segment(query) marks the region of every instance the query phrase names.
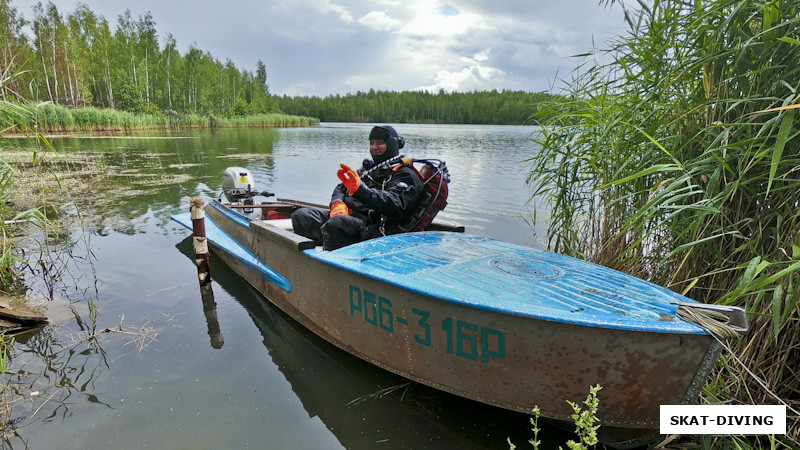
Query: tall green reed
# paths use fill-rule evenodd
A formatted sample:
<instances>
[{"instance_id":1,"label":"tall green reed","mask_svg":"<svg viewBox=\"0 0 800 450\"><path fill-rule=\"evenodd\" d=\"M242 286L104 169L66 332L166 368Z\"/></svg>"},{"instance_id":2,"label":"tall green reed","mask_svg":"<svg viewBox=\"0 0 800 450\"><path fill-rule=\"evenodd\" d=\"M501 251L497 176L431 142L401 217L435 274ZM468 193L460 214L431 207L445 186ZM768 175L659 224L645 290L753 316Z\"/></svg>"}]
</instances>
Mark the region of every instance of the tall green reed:
<instances>
[{"instance_id":1,"label":"tall green reed","mask_svg":"<svg viewBox=\"0 0 800 450\"><path fill-rule=\"evenodd\" d=\"M796 119L800 82L800 1L726 0L713 2L664 0L653 2L638 1L637 9L625 11L630 33L611 40L604 49L595 50L566 83L563 97L540 107L540 116L553 118L534 139L542 150L531 159L533 194L547 199L552 209L547 242L554 250L586 258L651 280L704 302L742 305L751 312L751 330L736 350L740 358L766 384L752 382L754 377L723 371L725 394L740 401L797 404L800 382L795 372L800 363L797 347L800 333L800 126ZM797 442L800 426L795 419L788 435Z\"/></svg>"},{"instance_id":2,"label":"tall green reed","mask_svg":"<svg viewBox=\"0 0 800 450\"><path fill-rule=\"evenodd\" d=\"M0 152L0 292L4 292L16 282L18 276L14 266L18 261L14 254L15 244L14 237L8 228L17 218L11 209L9 191L15 180L15 171L5 160ZM7 100L4 95L0 101L0 148L6 145L5 134L10 133L29 133L31 130L29 126L32 118L29 109L14 100ZM4 74L0 79L0 93L5 93L6 87L12 79ZM32 157L35 165L39 154L34 150Z\"/></svg>"},{"instance_id":3,"label":"tall green reed","mask_svg":"<svg viewBox=\"0 0 800 450\"><path fill-rule=\"evenodd\" d=\"M319 124L318 119L280 114L261 114L249 116L215 117L207 115L170 113L166 114L141 114L111 109L89 108L69 108L48 103L28 107L40 132L90 132L111 131L158 130L178 128L245 127L271 127L304 126Z\"/></svg>"}]
</instances>

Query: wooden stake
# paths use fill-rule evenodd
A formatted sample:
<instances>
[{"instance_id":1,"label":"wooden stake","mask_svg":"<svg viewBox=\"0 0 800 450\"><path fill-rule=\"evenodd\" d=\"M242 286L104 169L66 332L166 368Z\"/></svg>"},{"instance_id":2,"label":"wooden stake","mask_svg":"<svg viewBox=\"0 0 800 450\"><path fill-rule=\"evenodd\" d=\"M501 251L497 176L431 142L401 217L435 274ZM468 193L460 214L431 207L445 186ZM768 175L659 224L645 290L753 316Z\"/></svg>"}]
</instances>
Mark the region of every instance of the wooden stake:
<instances>
[{"instance_id":1,"label":"wooden stake","mask_svg":"<svg viewBox=\"0 0 800 450\"><path fill-rule=\"evenodd\" d=\"M204 203L203 199L199 197L195 197L190 200L190 210L193 228L193 246L195 254L195 260L198 270L198 278L201 286L211 283L210 262L204 220L205 215L203 207Z\"/></svg>"}]
</instances>

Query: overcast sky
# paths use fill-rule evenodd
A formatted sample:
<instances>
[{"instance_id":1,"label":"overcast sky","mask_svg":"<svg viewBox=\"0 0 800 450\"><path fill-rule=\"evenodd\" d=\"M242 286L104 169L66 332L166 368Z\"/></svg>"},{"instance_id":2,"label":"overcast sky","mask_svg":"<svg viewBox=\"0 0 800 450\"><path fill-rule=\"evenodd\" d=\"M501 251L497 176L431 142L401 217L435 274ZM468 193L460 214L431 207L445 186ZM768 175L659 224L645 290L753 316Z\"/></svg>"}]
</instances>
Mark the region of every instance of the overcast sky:
<instances>
[{"instance_id":1,"label":"overcast sky","mask_svg":"<svg viewBox=\"0 0 800 450\"><path fill-rule=\"evenodd\" d=\"M372 89L398 91L424 89L431 91L516 90L533 92L551 89L558 74L565 74L576 65L575 55L601 46L610 36L625 33L623 15L620 6L600 6L597 0L174 0L83 0L92 11L104 16L115 29L118 16L129 8L134 18L148 11L152 13L163 49L163 39L169 32L174 36L182 53L192 44L221 61L231 59L238 68L254 71L258 59L266 63L270 93L280 95L317 95L344 94ZM32 19L34 0L11 0L11 4L27 19ZM52 0L63 16L74 12L79 0Z\"/></svg>"}]
</instances>

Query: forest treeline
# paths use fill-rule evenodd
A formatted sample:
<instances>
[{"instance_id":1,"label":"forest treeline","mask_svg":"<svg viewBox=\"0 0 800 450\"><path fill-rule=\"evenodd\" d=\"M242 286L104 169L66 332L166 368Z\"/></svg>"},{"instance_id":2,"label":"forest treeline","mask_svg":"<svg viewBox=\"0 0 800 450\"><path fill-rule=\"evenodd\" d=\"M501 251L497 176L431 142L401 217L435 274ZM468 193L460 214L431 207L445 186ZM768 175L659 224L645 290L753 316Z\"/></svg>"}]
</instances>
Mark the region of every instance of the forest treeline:
<instances>
[{"instance_id":1,"label":"forest treeline","mask_svg":"<svg viewBox=\"0 0 800 450\"><path fill-rule=\"evenodd\" d=\"M237 68L229 58L224 63L193 45L184 53L178 51L175 38L169 33L159 42L155 21L149 11L134 18L129 10L119 16L114 28L103 16L94 13L84 4L79 4L75 11L64 15L51 3L34 5L31 21L27 19L7 0L0 0L0 60L3 82L0 86L0 98L24 101L47 101L67 107L85 107L110 108L139 113L159 114L168 111L180 113L242 115L280 112L268 90L266 66L258 60L255 72Z\"/></svg>"},{"instance_id":2,"label":"forest treeline","mask_svg":"<svg viewBox=\"0 0 800 450\"><path fill-rule=\"evenodd\" d=\"M192 44L184 54L178 51L175 38L169 33L160 39L153 16L148 12L135 17L129 10L118 16L116 26L81 3L73 12L64 14L51 2L34 5L31 19L27 19L9 0L0 0L0 99L24 102L48 102L64 108L106 108L147 115L172 117L188 115L231 117L278 113L337 122L406 122L484 124L527 124L537 112L539 102L551 99L551 94L517 91L452 93L416 91L390 92L373 90L321 98L316 96L278 97L270 95L265 64L259 60L254 72L238 68L229 58L223 62ZM69 130L80 119L58 120L52 129Z\"/></svg>"},{"instance_id":3,"label":"forest treeline","mask_svg":"<svg viewBox=\"0 0 800 450\"><path fill-rule=\"evenodd\" d=\"M370 90L342 96L335 95L322 98L315 96L289 97L276 97L279 108L286 114L316 117L322 121L335 122L449 123L456 124L530 124L531 116L538 113L538 120L544 119L537 106L542 102L553 99L552 95L544 92L534 93L519 91L486 91L462 93L447 93L440 91L436 94L422 91L387 92Z\"/></svg>"}]
</instances>

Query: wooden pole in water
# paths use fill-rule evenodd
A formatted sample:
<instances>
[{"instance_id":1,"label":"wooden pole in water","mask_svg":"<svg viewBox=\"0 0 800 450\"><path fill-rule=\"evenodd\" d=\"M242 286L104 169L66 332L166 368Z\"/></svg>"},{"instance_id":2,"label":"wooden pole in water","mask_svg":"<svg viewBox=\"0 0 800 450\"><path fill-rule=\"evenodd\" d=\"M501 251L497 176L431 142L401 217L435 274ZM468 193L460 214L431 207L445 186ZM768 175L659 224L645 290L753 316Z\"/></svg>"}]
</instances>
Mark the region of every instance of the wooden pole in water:
<instances>
[{"instance_id":1,"label":"wooden pole in water","mask_svg":"<svg viewBox=\"0 0 800 450\"><path fill-rule=\"evenodd\" d=\"M192 221L193 237L193 246L195 254L195 262L197 266L204 314L207 322L208 333L211 339L211 344L212 348L217 349L221 348L224 343L216 313L216 305L211 287L210 261L205 228L204 200L198 196L190 200L190 212Z\"/></svg>"},{"instance_id":2,"label":"wooden pole in water","mask_svg":"<svg viewBox=\"0 0 800 450\"><path fill-rule=\"evenodd\" d=\"M192 220L193 232L193 246L195 254L195 260L198 270L198 275L200 286L208 285L211 281L210 268L210 260L206 236L204 220L205 215L203 207L204 203L203 199L199 197L195 197L190 200L190 211Z\"/></svg>"}]
</instances>

